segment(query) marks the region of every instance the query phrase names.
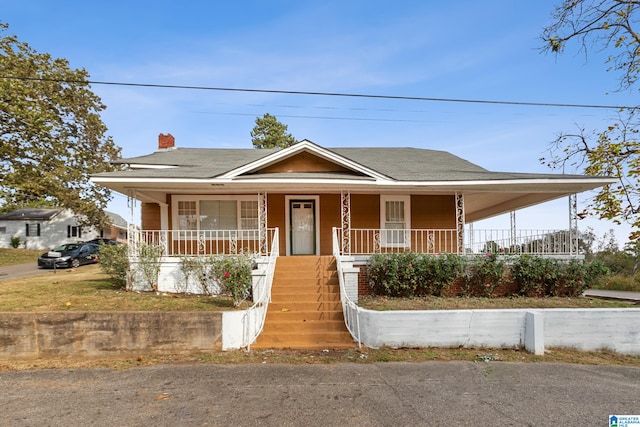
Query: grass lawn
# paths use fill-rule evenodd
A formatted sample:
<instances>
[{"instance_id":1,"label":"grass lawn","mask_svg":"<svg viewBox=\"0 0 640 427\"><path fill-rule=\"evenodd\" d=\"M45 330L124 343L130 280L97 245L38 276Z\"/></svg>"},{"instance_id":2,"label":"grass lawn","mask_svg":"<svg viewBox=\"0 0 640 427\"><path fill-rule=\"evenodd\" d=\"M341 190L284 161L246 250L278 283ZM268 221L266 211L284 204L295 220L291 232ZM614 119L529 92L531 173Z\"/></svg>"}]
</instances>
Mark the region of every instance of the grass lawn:
<instances>
[{"instance_id":1,"label":"grass lawn","mask_svg":"<svg viewBox=\"0 0 640 427\"><path fill-rule=\"evenodd\" d=\"M39 255L45 252L44 250L30 250L20 249L4 248L0 248L0 267L4 266L22 264L28 263L32 263L36 264L38 259Z\"/></svg>"},{"instance_id":2,"label":"grass lawn","mask_svg":"<svg viewBox=\"0 0 640 427\"><path fill-rule=\"evenodd\" d=\"M232 298L223 296L215 296L211 297L191 295L158 294L151 292L129 292L115 285L100 269L99 265L88 265L73 269L43 270L43 275L17 279L0 281L0 311L8 312L27 311L41 312L50 311L211 311L234 310ZM248 307L247 302L242 308Z\"/></svg>"},{"instance_id":3,"label":"grass lawn","mask_svg":"<svg viewBox=\"0 0 640 427\"><path fill-rule=\"evenodd\" d=\"M424 297L407 299L403 298L394 298L375 296L364 296L359 299L359 305L364 308L381 311L392 310L447 310L470 309L506 309L529 308L612 308L639 307L633 303L582 297L572 298L549 297L545 298L513 297L497 298L461 297L446 298L442 297Z\"/></svg>"}]
</instances>

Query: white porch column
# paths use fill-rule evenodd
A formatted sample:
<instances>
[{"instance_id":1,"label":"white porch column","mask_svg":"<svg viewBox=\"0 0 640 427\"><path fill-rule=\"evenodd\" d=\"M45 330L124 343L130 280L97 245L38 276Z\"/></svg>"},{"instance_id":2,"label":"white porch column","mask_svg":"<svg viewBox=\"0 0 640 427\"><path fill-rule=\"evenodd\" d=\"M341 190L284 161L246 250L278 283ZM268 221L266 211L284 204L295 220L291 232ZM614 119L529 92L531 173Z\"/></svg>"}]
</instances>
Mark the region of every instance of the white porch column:
<instances>
[{"instance_id":1,"label":"white porch column","mask_svg":"<svg viewBox=\"0 0 640 427\"><path fill-rule=\"evenodd\" d=\"M168 212L169 205L165 203L159 203L160 209L160 214L161 230L168 230L169 228L169 210Z\"/></svg>"},{"instance_id":2,"label":"white porch column","mask_svg":"<svg viewBox=\"0 0 640 427\"><path fill-rule=\"evenodd\" d=\"M577 212L577 197L576 193L572 193L574 194L569 195L569 243L569 252L571 256L578 255L578 228L577 221L578 217Z\"/></svg>"},{"instance_id":3,"label":"white porch column","mask_svg":"<svg viewBox=\"0 0 640 427\"><path fill-rule=\"evenodd\" d=\"M510 211L510 240L511 250L515 249L517 241L517 237L516 216L516 212L517 211L514 210Z\"/></svg>"}]
</instances>

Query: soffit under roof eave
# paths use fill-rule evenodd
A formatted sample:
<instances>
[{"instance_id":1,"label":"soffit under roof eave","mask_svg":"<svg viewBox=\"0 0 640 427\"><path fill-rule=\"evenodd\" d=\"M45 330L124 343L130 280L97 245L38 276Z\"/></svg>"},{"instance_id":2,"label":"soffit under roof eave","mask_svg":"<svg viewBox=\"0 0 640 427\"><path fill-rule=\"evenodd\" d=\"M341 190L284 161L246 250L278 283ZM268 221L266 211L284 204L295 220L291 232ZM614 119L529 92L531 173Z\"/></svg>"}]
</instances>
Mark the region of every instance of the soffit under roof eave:
<instances>
[{"instance_id":1,"label":"soffit under roof eave","mask_svg":"<svg viewBox=\"0 0 640 427\"><path fill-rule=\"evenodd\" d=\"M490 204L482 203L477 207L473 196L465 196L465 222L473 222L490 218L500 215L559 199L568 196L573 193L567 192L565 193L530 193L514 194L512 198L507 198L496 203Z\"/></svg>"}]
</instances>

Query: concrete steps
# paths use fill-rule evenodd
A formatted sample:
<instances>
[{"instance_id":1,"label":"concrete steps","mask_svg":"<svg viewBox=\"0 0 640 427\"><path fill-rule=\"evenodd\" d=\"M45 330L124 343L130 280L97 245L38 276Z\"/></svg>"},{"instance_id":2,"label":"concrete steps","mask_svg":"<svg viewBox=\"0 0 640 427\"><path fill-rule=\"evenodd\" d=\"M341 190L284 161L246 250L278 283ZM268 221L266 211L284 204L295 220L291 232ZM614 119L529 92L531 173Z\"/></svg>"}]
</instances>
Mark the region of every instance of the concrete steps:
<instances>
[{"instance_id":1,"label":"concrete steps","mask_svg":"<svg viewBox=\"0 0 640 427\"><path fill-rule=\"evenodd\" d=\"M333 349L354 348L355 344L345 326L340 298L336 265L334 257L304 256L278 257L272 288L272 301L269 305L263 331L251 348L255 349L278 348L305 349Z\"/></svg>"}]
</instances>

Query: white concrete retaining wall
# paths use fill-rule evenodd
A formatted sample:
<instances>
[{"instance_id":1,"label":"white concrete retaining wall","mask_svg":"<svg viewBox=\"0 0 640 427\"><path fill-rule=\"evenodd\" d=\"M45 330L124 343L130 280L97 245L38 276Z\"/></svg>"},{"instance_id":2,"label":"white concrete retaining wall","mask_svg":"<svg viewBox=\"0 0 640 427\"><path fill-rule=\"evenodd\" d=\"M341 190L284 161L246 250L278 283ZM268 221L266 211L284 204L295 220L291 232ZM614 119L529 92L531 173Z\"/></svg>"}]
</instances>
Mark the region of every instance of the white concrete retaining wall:
<instances>
[{"instance_id":1,"label":"white concrete retaining wall","mask_svg":"<svg viewBox=\"0 0 640 427\"><path fill-rule=\"evenodd\" d=\"M640 354L640 309L590 309L586 310L572 309L550 309L544 311L544 337L545 345L549 347L570 347L585 350L593 350L608 349L625 354Z\"/></svg>"},{"instance_id":2,"label":"white concrete retaining wall","mask_svg":"<svg viewBox=\"0 0 640 427\"><path fill-rule=\"evenodd\" d=\"M241 311L232 311L222 312L222 350L240 349L243 345L244 332L245 326L244 320L246 315L246 309Z\"/></svg>"},{"instance_id":3,"label":"white concrete retaining wall","mask_svg":"<svg viewBox=\"0 0 640 427\"><path fill-rule=\"evenodd\" d=\"M527 310L523 309L503 310L389 311L359 310L359 323L362 343L371 347L389 346L394 347L485 347L498 348L523 347L536 354L542 354L545 347L569 347L587 351L592 350L610 349L623 354L640 354L640 309L543 309Z\"/></svg>"}]
</instances>

